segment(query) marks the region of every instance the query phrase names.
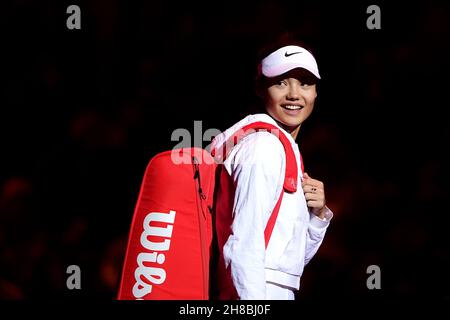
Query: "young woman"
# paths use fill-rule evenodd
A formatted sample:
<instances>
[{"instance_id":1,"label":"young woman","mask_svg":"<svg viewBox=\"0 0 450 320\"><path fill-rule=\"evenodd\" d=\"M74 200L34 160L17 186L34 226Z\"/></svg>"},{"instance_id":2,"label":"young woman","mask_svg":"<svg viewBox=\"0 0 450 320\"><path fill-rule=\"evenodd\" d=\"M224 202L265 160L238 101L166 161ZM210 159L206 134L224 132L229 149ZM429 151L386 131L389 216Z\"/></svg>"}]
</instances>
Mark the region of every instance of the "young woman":
<instances>
[{"instance_id":1,"label":"young woman","mask_svg":"<svg viewBox=\"0 0 450 320\"><path fill-rule=\"evenodd\" d=\"M246 125L260 121L272 124L287 138L294 151L298 170L297 192L286 192L283 188L286 164L286 154L280 139L271 133L261 131L247 135L238 144L233 147L223 162L223 173L217 193L216 223L217 241L219 249L218 274L218 299L243 299L294 300L294 291L300 289L300 280L304 267L316 253L324 238L326 230L333 215L326 205L324 182L311 177L300 170L302 166L299 148L295 141L302 124L312 112L317 95L316 84L320 78L316 60L308 50L292 42L278 47L263 58L259 65L259 72L257 80L258 93L262 99L264 108L262 113L249 115L215 138L211 146L218 151L233 133ZM278 215L267 248L265 244L264 231L270 216L282 191L284 192Z\"/></svg>"}]
</instances>

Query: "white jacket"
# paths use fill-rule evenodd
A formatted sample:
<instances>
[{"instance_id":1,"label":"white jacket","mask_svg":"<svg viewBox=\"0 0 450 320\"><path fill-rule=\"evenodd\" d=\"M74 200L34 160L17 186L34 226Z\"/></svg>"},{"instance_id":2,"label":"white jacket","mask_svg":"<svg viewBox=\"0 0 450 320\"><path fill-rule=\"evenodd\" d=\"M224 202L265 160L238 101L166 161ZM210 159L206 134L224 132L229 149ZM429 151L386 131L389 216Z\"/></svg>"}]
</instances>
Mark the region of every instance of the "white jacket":
<instances>
[{"instance_id":1,"label":"white jacket","mask_svg":"<svg viewBox=\"0 0 450 320\"><path fill-rule=\"evenodd\" d=\"M280 127L268 114L254 114L246 117L216 137L211 145L212 148L217 148L227 140L229 136L244 126L257 121L263 121L275 125L289 138L295 153L298 170L298 184L296 193L284 193L280 209L267 249L265 247L264 230L271 213L278 199L283 186L286 162L284 149L278 138L269 132L256 132L245 137L232 150L223 164L233 181L235 187L231 229L231 233L223 246L223 260L225 268L229 268L233 285L240 299L265 299L267 281L289 287L293 290L299 289L301 277L304 267L314 255L321 244L333 213L327 207L326 218L322 220L309 212L301 185L302 177L299 148L292 136Z\"/></svg>"}]
</instances>

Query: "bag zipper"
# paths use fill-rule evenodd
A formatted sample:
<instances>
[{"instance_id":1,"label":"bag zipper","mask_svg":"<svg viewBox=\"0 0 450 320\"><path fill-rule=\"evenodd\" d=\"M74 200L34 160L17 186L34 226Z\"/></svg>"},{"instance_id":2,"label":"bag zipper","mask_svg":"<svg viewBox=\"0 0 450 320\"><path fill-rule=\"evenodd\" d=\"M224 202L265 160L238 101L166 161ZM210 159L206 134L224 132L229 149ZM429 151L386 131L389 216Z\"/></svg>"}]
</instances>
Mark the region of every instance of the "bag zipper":
<instances>
[{"instance_id":1,"label":"bag zipper","mask_svg":"<svg viewBox=\"0 0 450 320\"><path fill-rule=\"evenodd\" d=\"M202 213L204 221L207 221L207 217L204 211L203 206L203 201L206 200L206 197L202 190L199 166L197 158L193 155L192 160L194 172L194 176L193 179L197 181L198 188L197 186L196 190L198 192L198 196L196 199L198 210L198 218L200 234L200 243L202 264L203 284L203 298L207 300L209 290L208 279L208 275L206 271L207 265L205 265L206 253L205 247L206 241L206 230L203 229L204 223L202 225L202 217L200 214L200 210ZM206 261L206 264L209 264L209 261Z\"/></svg>"}]
</instances>

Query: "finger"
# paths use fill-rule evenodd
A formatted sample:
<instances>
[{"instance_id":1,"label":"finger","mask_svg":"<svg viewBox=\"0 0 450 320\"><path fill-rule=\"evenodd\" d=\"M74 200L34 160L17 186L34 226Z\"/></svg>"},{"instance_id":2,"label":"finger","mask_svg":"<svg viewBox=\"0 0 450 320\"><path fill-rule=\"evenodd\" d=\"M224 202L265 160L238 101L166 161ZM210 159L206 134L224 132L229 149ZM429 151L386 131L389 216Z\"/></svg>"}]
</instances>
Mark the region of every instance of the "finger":
<instances>
[{"instance_id":1,"label":"finger","mask_svg":"<svg viewBox=\"0 0 450 320\"><path fill-rule=\"evenodd\" d=\"M305 172L304 172L302 176L302 180L301 178L302 184L303 184L310 179L312 178Z\"/></svg>"},{"instance_id":2,"label":"finger","mask_svg":"<svg viewBox=\"0 0 450 320\"><path fill-rule=\"evenodd\" d=\"M303 187L304 194L306 192L316 193L318 194L323 193L323 189L319 187L309 184L305 184Z\"/></svg>"},{"instance_id":3,"label":"finger","mask_svg":"<svg viewBox=\"0 0 450 320\"><path fill-rule=\"evenodd\" d=\"M305 185L311 184L312 180L313 181L315 180L309 177L308 178L304 177L303 181L302 179L302 183L303 187Z\"/></svg>"},{"instance_id":4,"label":"finger","mask_svg":"<svg viewBox=\"0 0 450 320\"><path fill-rule=\"evenodd\" d=\"M318 188L323 188L323 183L321 181L314 179L311 178L309 179L305 181L304 180L304 185L310 185L314 186Z\"/></svg>"},{"instance_id":5,"label":"finger","mask_svg":"<svg viewBox=\"0 0 450 320\"><path fill-rule=\"evenodd\" d=\"M305 198L307 201L310 200L320 201L324 201L325 198L323 194L320 194L307 192L306 194L305 192Z\"/></svg>"},{"instance_id":6,"label":"finger","mask_svg":"<svg viewBox=\"0 0 450 320\"><path fill-rule=\"evenodd\" d=\"M307 201L307 203L308 207L313 208L322 208L324 206L324 202L322 201L312 200L311 200Z\"/></svg>"}]
</instances>

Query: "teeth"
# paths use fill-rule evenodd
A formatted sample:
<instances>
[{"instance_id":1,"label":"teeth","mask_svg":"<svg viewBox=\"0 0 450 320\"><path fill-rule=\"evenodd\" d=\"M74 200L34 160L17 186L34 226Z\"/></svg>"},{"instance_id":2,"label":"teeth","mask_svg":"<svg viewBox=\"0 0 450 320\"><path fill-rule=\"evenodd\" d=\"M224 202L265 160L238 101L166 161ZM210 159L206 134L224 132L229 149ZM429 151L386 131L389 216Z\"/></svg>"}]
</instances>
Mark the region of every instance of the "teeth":
<instances>
[{"instance_id":1,"label":"teeth","mask_svg":"<svg viewBox=\"0 0 450 320\"><path fill-rule=\"evenodd\" d=\"M302 107L303 106L291 105L285 105L284 107L288 109L293 110L301 109Z\"/></svg>"}]
</instances>

